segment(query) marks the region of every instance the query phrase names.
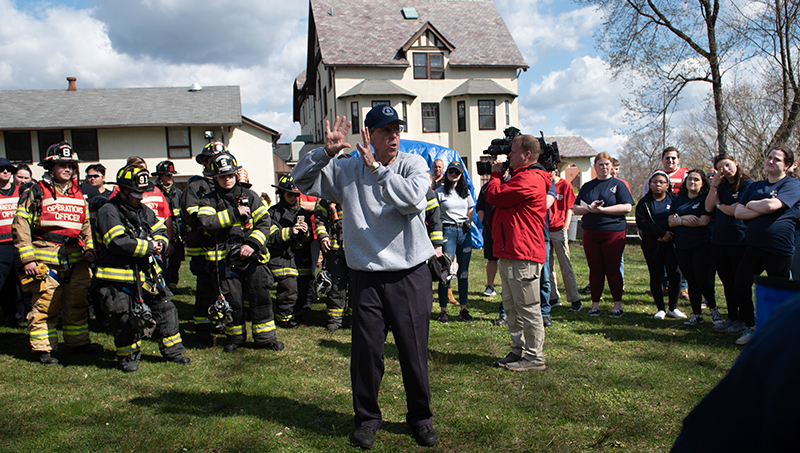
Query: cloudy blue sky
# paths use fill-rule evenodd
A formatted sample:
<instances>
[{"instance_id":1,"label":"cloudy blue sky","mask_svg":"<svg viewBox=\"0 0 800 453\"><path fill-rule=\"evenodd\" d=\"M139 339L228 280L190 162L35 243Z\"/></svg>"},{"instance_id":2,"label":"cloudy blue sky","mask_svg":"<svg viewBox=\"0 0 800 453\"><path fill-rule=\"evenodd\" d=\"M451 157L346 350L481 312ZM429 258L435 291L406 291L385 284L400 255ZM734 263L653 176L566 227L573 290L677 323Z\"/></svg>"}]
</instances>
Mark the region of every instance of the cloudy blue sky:
<instances>
[{"instance_id":1,"label":"cloudy blue sky","mask_svg":"<svg viewBox=\"0 0 800 453\"><path fill-rule=\"evenodd\" d=\"M292 81L305 67L308 5L305 1L251 0L126 0L122 1L72 0L48 1L0 0L0 17L4 18L0 33L0 90L67 88L66 76L76 76L79 88L99 88L201 85L240 85L244 114L282 133L285 142L299 134L299 126L292 122ZM593 32L601 25L601 14L568 1L548 0L494 0L531 69L521 75L519 83L521 129L526 132L554 135L576 134L585 137L597 150L617 154L625 138L615 132L625 129L619 99L625 93L621 82L613 82L594 47Z\"/></svg>"}]
</instances>

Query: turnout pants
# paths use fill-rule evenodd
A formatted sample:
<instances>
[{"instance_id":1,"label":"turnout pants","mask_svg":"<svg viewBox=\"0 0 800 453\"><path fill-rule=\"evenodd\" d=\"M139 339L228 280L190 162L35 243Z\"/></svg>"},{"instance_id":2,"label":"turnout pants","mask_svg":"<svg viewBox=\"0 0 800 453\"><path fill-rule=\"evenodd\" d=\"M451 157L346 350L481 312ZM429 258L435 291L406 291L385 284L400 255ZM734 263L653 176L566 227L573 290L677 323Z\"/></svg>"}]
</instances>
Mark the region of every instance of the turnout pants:
<instances>
[{"instance_id":1,"label":"turnout pants","mask_svg":"<svg viewBox=\"0 0 800 453\"><path fill-rule=\"evenodd\" d=\"M90 343L88 324L88 304L87 295L91 280L89 269L86 261L81 261L73 266L70 270L58 272L58 279L48 274L45 280L35 279L31 282L23 286L23 290L32 292L32 307L27 317L31 348L34 352L49 353L57 350L58 344L58 338L56 329L59 313L61 313L63 334L66 345L73 348L82 346Z\"/></svg>"},{"instance_id":2,"label":"turnout pants","mask_svg":"<svg viewBox=\"0 0 800 453\"><path fill-rule=\"evenodd\" d=\"M165 279L168 284L177 284L179 281L179 272L181 265L185 258L185 248L183 243L175 243L173 254L167 260L166 266Z\"/></svg>"},{"instance_id":3,"label":"turnout pants","mask_svg":"<svg viewBox=\"0 0 800 453\"><path fill-rule=\"evenodd\" d=\"M190 263L190 270L196 277L196 296L193 315L195 328L196 333L209 333L214 329L209 316L208 310L215 301L219 293L215 289L216 281L216 277L213 271L213 266L201 256L192 256Z\"/></svg>"},{"instance_id":4,"label":"turnout pants","mask_svg":"<svg viewBox=\"0 0 800 453\"><path fill-rule=\"evenodd\" d=\"M276 291L276 297L275 320L279 322L287 322L293 320L295 312L295 305L298 304L298 277L294 276L284 276L282 277L275 277Z\"/></svg>"},{"instance_id":5,"label":"turnout pants","mask_svg":"<svg viewBox=\"0 0 800 453\"><path fill-rule=\"evenodd\" d=\"M134 285L121 285L109 284L101 287L98 291L102 298L102 303L104 311L109 314L115 343L117 359L122 363L140 360L141 356L142 341L145 337L142 331L134 329L132 325L131 305L137 296L137 291ZM143 290L144 303L149 307L156 325L152 338L158 341L160 352L166 359L172 359L185 352L179 329L179 322L177 309L170 299L170 295L163 290L154 295Z\"/></svg>"},{"instance_id":6,"label":"turnout pants","mask_svg":"<svg viewBox=\"0 0 800 453\"><path fill-rule=\"evenodd\" d=\"M430 318L432 306L432 280L428 265L424 263L408 270L383 272L352 271L353 314L351 360L351 379L355 415L354 419L356 427L365 426L377 430L383 421L378 403L378 393L384 372L384 345L390 328L396 343L407 400L406 422L413 427L431 423L430 394L428 375L428 345Z\"/></svg>"},{"instance_id":7,"label":"turnout pants","mask_svg":"<svg viewBox=\"0 0 800 453\"><path fill-rule=\"evenodd\" d=\"M349 279L349 270L347 266L344 249L328 251L325 256L326 268L332 279L332 286L327 295L327 306L328 324L341 326L347 303L347 287Z\"/></svg>"},{"instance_id":8,"label":"turnout pants","mask_svg":"<svg viewBox=\"0 0 800 453\"><path fill-rule=\"evenodd\" d=\"M215 276L212 281L215 298L222 292L232 309L232 323L223 328L227 339L227 344L243 345L246 340L245 315L243 300L243 294L247 293L249 301L249 310L252 321L253 340L257 346L273 342L276 340L275 324L273 315L271 298L269 294L269 289L272 284L272 277L266 265L262 264L252 265L245 270L238 270L234 268L228 268L227 263L221 263L219 287Z\"/></svg>"}]
</instances>

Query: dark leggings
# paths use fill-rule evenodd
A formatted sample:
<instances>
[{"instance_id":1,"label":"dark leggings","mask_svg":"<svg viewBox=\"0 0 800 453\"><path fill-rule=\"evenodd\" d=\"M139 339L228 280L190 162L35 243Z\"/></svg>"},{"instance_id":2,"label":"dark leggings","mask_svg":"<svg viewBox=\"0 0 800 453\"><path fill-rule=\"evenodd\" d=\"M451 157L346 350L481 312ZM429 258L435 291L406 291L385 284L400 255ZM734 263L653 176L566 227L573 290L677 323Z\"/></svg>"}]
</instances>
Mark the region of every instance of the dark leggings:
<instances>
[{"instance_id":1,"label":"dark leggings","mask_svg":"<svg viewBox=\"0 0 800 453\"><path fill-rule=\"evenodd\" d=\"M681 275L678 270L677 259L672 242L664 243L658 242L656 248L647 252L643 251L648 268L650 279L650 289L658 310L665 311L664 298L662 283L665 269L667 274L669 310L673 310L677 308L680 287Z\"/></svg>"},{"instance_id":2,"label":"dark leggings","mask_svg":"<svg viewBox=\"0 0 800 453\"><path fill-rule=\"evenodd\" d=\"M592 303L599 302L603 291L606 278L608 279L609 287L614 302L622 301L623 280L620 271L620 264L626 241L626 231L605 231L583 230L583 246L589 270L589 277Z\"/></svg>"},{"instance_id":3,"label":"dark leggings","mask_svg":"<svg viewBox=\"0 0 800 453\"><path fill-rule=\"evenodd\" d=\"M722 283L728 312L728 319L734 321L738 319L738 308L735 296L735 285L736 273L745 251L745 245L726 245L714 244L713 249L714 263L719 277Z\"/></svg>"},{"instance_id":4,"label":"dark leggings","mask_svg":"<svg viewBox=\"0 0 800 453\"><path fill-rule=\"evenodd\" d=\"M712 244L709 242L701 246L690 249L676 249L676 254L680 268L688 284L688 291L693 314L700 315L702 299L705 297L709 308L716 308L714 280L715 273L712 252Z\"/></svg>"},{"instance_id":5,"label":"dark leggings","mask_svg":"<svg viewBox=\"0 0 800 453\"><path fill-rule=\"evenodd\" d=\"M764 271L771 277L789 278L793 255L783 256L774 255L754 246L747 246L736 273L734 291L739 312L739 320L749 327L755 326L755 313L752 295L754 280Z\"/></svg>"}]
</instances>

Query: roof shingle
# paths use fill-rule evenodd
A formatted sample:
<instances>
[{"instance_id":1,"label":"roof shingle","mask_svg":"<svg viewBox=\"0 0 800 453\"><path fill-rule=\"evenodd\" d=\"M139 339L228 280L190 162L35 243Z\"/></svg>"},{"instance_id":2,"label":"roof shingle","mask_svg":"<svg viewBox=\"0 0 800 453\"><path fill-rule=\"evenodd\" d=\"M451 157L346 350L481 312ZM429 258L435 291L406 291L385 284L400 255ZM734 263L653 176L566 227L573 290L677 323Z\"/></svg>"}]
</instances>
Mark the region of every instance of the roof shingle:
<instances>
[{"instance_id":1,"label":"roof shingle","mask_svg":"<svg viewBox=\"0 0 800 453\"><path fill-rule=\"evenodd\" d=\"M311 10L319 40L323 61L326 65L409 65L408 60L398 55L398 51L426 22L430 22L455 48L450 55L450 65L455 66L482 66L528 68L526 63L492 0L311 0ZM404 19L401 11L403 7L414 7L419 14L419 19Z\"/></svg>"},{"instance_id":2,"label":"roof shingle","mask_svg":"<svg viewBox=\"0 0 800 453\"><path fill-rule=\"evenodd\" d=\"M135 88L58 90L30 90L0 91L0 103L3 107L3 113L0 117L0 130L60 128L91 128L143 126L242 125L240 90L238 86L215 86L192 92L186 87Z\"/></svg>"}]
</instances>

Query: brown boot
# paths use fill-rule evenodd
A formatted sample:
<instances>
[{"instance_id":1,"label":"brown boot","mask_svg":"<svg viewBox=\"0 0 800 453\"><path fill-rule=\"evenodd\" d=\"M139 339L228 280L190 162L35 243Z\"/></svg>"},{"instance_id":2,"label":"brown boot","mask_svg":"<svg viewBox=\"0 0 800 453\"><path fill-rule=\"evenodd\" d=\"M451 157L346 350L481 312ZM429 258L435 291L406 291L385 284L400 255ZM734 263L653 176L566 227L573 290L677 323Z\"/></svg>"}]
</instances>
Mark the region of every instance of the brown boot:
<instances>
[{"instance_id":1,"label":"brown boot","mask_svg":"<svg viewBox=\"0 0 800 453\"><path fill-rule=\"evenodd\" d=\"M450 304L454 304L458 305L460 303L454 298L453 294L452 289L448 289L448 300Z\"/></svg>"}]
</instances>

